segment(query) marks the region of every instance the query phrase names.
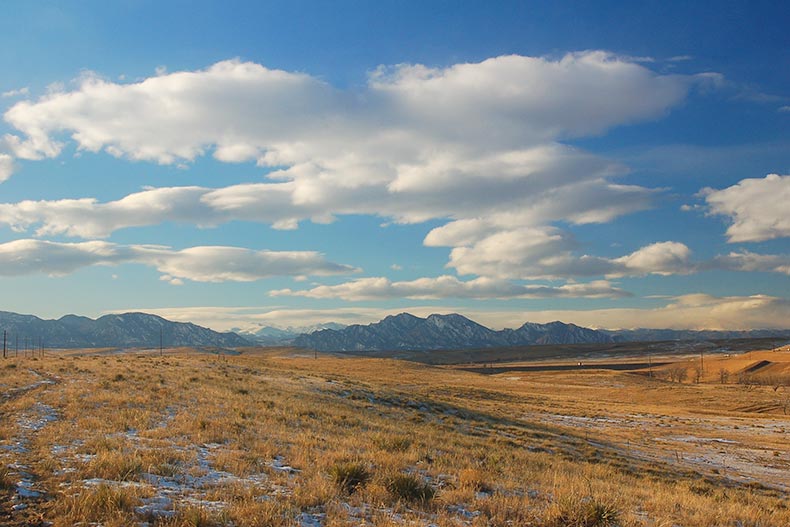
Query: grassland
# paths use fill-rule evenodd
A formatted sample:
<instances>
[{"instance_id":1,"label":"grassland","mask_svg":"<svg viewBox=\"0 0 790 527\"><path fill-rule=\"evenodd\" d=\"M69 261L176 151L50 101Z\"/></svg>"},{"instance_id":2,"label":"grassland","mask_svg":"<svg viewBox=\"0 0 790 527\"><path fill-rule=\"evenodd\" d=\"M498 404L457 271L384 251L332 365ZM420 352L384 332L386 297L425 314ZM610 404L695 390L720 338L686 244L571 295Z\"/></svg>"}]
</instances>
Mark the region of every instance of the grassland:
<instances>
[{"instance_id":1,"label":"grassland","mask_svg":"<svg viewBox=\"0 0 790 527\"><path fill-rule=\"evenodd\" d=\"M13 358L0 362L0 525L325 526L394 525L477 526L761 526L789 526L788 487L790 413L786 404L790 354L779 350L707 357L699 375L697 357L675 357L647 372L600 369L517 372L518 363L498 363L506 370L479 374L454 365L437 366L385 359L306 354L298 350L244 350L240 355L220 357L181 349L160 357L155 353L93 354L61 353L35 359Z\"/></svg>"}]
</instances>

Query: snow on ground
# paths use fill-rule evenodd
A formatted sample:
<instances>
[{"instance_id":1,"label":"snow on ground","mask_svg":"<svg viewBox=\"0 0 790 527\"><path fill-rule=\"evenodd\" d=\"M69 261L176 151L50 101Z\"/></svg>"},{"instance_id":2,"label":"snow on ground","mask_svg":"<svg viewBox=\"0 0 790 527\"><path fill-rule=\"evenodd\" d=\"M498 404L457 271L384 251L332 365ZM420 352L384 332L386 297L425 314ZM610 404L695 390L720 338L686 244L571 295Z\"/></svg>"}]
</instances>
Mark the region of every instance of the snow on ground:
<instances>
[{"instance_id":1,"label":"snow on ground","mask_svg":"<svg viewBox=\"0 0 790 527\"><path fill-rule=\"evenodd\" d=\"M790 491L788 472L790 465L790 453L786 448L779 451L769 446L770 441L782 440L790 429L790 419L761 417L758 421L745 418L709 416L694 417L667 416L652 414L615 414L604 417L594 417L535 412L522 416L523 420L540 422L584 433L591 445L601 448L611 448L628 456L685 467L707 475L713 474L743 483L756 483L783 491ZM599 437L604 438L607 444L594 442Z\"/></svg>"},{"instance_id":2,"label":"snow on ground","mask_svg":"<svg viewBox=\"0 0 790 527\"><path fill-rule=\"evenodd\" d=\"M41 498L47 493L43 490L37 487L35 476L27 464L21 461L24 456L29 453L29 446L31 435L38 433L50 423L58 420L58 415L55 409L48 405L40 402L36 402L22 411L15 423L16 434L10 438L7 444L0 445L0 449L5 450L4 457L10 456L14 461L8 465L8 469L18 478L15 484L13 500L17 503L11 509L17 511L27 509L29 501ZM48 378L33 370L28 370L31 374L40 380L28 385L3 392L3 398L9 400L41 387L57 383L54 379Z\"/></svg>"}]
</instances>

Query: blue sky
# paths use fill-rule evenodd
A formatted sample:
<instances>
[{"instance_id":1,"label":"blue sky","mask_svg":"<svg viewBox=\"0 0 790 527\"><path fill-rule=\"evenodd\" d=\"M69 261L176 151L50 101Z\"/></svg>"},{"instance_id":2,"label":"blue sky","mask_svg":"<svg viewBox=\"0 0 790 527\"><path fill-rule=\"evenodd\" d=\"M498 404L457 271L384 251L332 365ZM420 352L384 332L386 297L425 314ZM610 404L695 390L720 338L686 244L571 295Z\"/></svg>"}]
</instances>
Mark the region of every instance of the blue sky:
<instances>
[{"instance_id":1,"label":"blue sky","mask_svg":"<svg viewBox=\"0 0 790 527\"><path fill-rule=\"evenodd\" d=\"M0 20L0 265L1 309L52 317L141 309L222 329L324 322L368 322L405 309L416 314L457 311L495 328L556 319L599 327L671 327L716 328L788 327L790 316L790 67L790 12L778 2L362 2L11 2L3 4Z\"/></svg>"}]
</instances>

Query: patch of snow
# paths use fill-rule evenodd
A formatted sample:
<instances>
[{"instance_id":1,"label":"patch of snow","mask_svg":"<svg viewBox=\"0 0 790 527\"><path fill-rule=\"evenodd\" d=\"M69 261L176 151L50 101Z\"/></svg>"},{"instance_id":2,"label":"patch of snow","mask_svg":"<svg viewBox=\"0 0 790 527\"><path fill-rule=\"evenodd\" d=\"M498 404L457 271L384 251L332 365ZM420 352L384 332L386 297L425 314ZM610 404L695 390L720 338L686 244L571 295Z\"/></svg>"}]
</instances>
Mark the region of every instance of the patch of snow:
<instances>
[{"instance_id":1,"label":"patch of snow","mask_svg":"<svg viewBox=\"0 0 790 527\"><path fill-rule=\"evenodd\" d=\"M143 505L135 507L135 513L141 515L156 518L166 518L174 516L176 513L173 509L173 500L166 496L158 495L151 498L146 498L142 499Z\"/></svg>"},{"instance_id":2,"label":"patch of snow","mask_svg":"<svg viewBox=\"0 0 790 527\"><path fill-rule=\"evenodd\" d=\"M281 456L276 456L273 461L269 463L270 468L276 471L285 473L292 474L300 472L300 470L284 464L284 458Z\"/></svg>"},{"instance_id":3,"label":"patch of snow","mask_svg":"<svg viewBox=\"0 0 790 527\"><path fill-rule=\"evenodd\" d=\"M29 479L25 478L16 483L16 489L17 499L22 498L36 498L41 497L42 493L38 491L33 489L33 481Z\"/></svg>"},{"instance_id":4,"label":"patch of snow","mask_svg":"<svg viewBox=\"0 0 790 527\"><path fill-rule=\"evenodd\" d=\"M482 514L478 511L470 511L461 505L451 505L446 508L449 512L457 515L467 520L471 520Z\"/></svg>"},{"instance_id":5,"label":"patch of snow","mask_svg":"<svg viewBox=\"0 0 790 527\"><path fill-rule=\"evenodd\" d=\"M323 513L311 513L303 512L298 515L296 519L300 527L322 527L324 519L327 516Z\"/></svg>"},{"instance_id":6,"label":"patch of snow","mask_svg":"<svg viewBox=\"0 0 790 527\"><path fill-rule=\"evenodd\" d=\"M57 420L58 418L57 412L51 406L38 402L31 407L32 415L27 413L22 415L18 421L18 426L24 430L36 432L41 430L49 423Z\"/></svg>"}]
</instances>

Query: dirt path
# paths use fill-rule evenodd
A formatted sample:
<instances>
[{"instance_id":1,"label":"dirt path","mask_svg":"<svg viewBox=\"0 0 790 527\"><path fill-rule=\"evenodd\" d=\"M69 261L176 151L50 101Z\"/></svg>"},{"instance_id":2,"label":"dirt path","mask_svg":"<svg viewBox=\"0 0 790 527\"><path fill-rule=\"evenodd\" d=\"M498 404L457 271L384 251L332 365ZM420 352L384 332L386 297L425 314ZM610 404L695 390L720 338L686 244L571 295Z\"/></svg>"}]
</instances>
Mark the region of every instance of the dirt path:
<instances>
[{"instance_id":1,"label":"dirt path","mask_svg":"<svg viewBox=\"0 0 790 527\"><path fill-rule=\"evenodd\" d=\"M0 522L4 525L47 525L38 514L30 511L38 509L38 505L46 499L48 493L37 484L38 478L33 468L36 460L31 458L29 448L32 437L50 423L58 419L58 414L54 408L42 402L40 396L29 406L19 409L10 409L9 404L36 391L40 391L42 396L51 386L58 384L59 380L56 376L47 373L29 370L38 380L28 385L5 391L0 398L0 417L4 424L12 423L13 434L0 447L0 458L5 466L8 485L2 492L0 499Z\"/></svg>"}]
</instances>

